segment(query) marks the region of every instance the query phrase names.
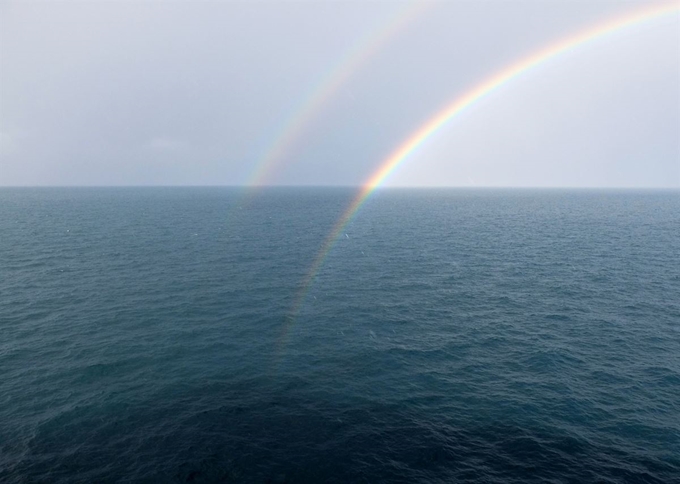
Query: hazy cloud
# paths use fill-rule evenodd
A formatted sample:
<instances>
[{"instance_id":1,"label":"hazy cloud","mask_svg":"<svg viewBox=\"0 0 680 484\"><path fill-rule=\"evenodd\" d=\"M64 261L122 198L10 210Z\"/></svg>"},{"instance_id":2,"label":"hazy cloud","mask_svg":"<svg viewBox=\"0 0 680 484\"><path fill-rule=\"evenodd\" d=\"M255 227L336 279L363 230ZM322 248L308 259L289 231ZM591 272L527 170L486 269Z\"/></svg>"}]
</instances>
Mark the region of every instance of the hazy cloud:
<instances>
[{"instance_id":1,"label":"hazy cloud","mask_svg":"<svg viewBox=\"0 0 680 484\"><path fill-rule=\"evenodd\" d=\"M154 151L163 152L171 152L176 151L183 148L186 145L182 141L168 137L155 137L149 140L145 145L148 148Z\"/></svg>"},{"instance_id":2,"label":"hazy cloud","mask_svg":"<svg viewBox=\"0 0 680 484\"><path fill-rule=\"evenodd\" d=\"M383 28L404 3L376 2L4 2L0 4L0 185L31 184L238 184L249 178L262 154L310 95L339 67L358 42ZM677 13L609 36L544 65L488 97L448 125L417 152L387 182L394 185L680 186L680 27ZM555 40L649 2L496 2L441 2L411 20L326 99L294 141L271 180L278 184L360 184L396 146L445 104L507 64ZM31 143L21 141L15 133L30 133Z\"/></svg>"}]
</instances>

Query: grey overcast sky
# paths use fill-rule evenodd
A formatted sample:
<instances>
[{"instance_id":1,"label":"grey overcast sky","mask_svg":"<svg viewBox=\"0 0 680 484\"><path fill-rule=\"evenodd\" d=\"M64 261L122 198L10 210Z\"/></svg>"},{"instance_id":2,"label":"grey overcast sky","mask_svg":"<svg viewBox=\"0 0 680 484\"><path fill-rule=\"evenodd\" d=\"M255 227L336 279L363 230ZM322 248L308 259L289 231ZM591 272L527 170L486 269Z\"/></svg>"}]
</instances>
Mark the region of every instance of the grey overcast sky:
<instances>
[{"instance_id":1,"label":"grey overcast sky","mask_svg":"<svg viewBox=\"0 0 680 484\"><path fill-rule=\"evenodd\" d=\"M449 102L501 68L559 39L652 2L554 1L440 1L404 15L405 3L316 1L254 2L111 1L69 2L0 1L0 185L243 185L268 156L275 158L266 174L267 183L278 185L360 185L403 140ZM680 21L677 12L610 34L550 61L508 83L450 122L401 165L385 184L389 186L531 186L680 187ZM270 151L283 132L289 141L275 157ZM310 110L310 95L320 94ZM390 31L395 17L403 24Z\"/></svg>"}]
</instances>

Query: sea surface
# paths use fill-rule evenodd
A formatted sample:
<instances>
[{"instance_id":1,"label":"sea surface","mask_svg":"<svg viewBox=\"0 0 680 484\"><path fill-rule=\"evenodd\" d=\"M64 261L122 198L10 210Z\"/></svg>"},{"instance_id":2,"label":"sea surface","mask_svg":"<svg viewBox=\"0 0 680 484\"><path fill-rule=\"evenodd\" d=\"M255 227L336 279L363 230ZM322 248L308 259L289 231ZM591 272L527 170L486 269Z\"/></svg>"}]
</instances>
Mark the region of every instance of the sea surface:
<instances>
[{"instance_id":1,"label":"sea surface","mask_svg":"<svg viewBox=\"0 0 680 484\"><path fill-rule=\"evenodd\" d=\"M0 188L0 483L215 482L292 483L583 482L680 483L680 191L572 190L381 190L371 197L341 234L309 288L300 288L324 240L354 195L350 189L265 189L254 193L227 188ZM301 290L307 293L298 311L293 308Z\"/></svg>"}]
</instances>

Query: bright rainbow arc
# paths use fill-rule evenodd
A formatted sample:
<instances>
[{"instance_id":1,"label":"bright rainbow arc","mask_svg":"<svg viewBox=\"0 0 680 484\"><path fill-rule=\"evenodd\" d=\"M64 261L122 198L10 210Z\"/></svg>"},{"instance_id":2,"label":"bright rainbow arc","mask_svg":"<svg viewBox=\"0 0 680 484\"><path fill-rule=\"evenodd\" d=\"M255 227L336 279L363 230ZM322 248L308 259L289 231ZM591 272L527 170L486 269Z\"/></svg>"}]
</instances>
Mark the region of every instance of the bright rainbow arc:
<instances>
[{"instance_id":1,"label":"bright rainbow arc","mask_svg":"<svg viewBox=\"0 0 680 484\"><path fill-rule=\"evenodd\" d=\"M359 40L349 51L320 81L294 112L291 116L286 119L281 128L277 130L278 134L262 157L258 161L254 170L246 182L246 186L261 186L265 184L270 173L276 165L290 149L292 144L300 135L309 122L341 86L364 64L371 58L392 38L400 32L411 22L425 11L426 8L434 4L430 2L417 2L409 4L397 10L382 27Z\"/></svg>"},{"instance_id":2,"label":"bright rainbow arc","mask_svg":"<svg viewBox=\"0 0 680 484\"><path fill-rule=\"evenodd\" d=\"M301 286L284 329L283 339L294 321L319 270L338 237L366 200L374 191L399 165L419 148L422 144L451 120L477 101L489 94L501 86L540 64L586 43L629 26L654 19L665 14L676 12L680 9L680 4L672 3L637 10L566 38L520 60L495 74L457 98L423 125L383 161L380 166L366 182L344 213L336 222L313 262Z\"/></svg>"}]
</instances>

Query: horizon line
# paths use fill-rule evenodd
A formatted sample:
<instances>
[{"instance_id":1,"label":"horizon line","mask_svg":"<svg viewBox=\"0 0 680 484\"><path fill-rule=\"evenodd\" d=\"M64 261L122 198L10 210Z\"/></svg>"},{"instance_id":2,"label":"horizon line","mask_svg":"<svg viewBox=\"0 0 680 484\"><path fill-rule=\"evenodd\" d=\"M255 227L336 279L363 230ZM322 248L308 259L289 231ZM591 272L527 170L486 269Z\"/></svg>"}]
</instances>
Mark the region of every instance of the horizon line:
<instances>
[{"instance_id":1,"label":"horizon line","mask_svg":"<svg viewBox=\"0 0 680 484\"><path fill-rule=\"evenodd\" d=\"M680 190L680 185L658 186L632 186L628 185L600 186L556 185L545 186L535 185L477 185L473 186L467 185L413 185L399 186L381 186L375 187L375 191L394 190L425 189L464 189L468 190L483 189L528 189L532 190L536 189L543 190L580 189L587 190L591 189L604 190ZM138 185L134 184L126 185L112 184L114 185L0 185L0 189L9 188L231 188L240 189L247 188L247 185L190 184L184 185ZM363 185L344 185L282 184L280 185L263 185L258 188L262 189L301 188L344 189L352 189L361 188Z\"/></svg>"}]
</instances>

